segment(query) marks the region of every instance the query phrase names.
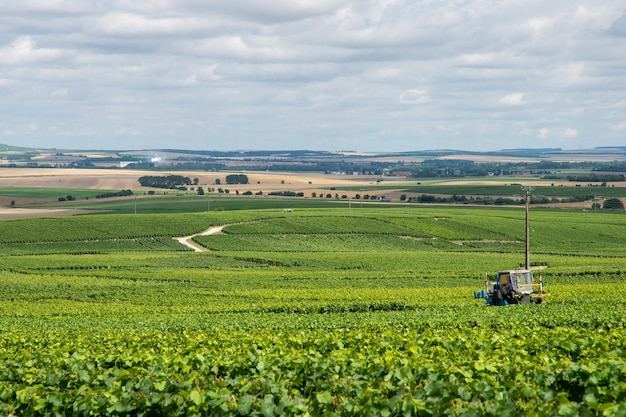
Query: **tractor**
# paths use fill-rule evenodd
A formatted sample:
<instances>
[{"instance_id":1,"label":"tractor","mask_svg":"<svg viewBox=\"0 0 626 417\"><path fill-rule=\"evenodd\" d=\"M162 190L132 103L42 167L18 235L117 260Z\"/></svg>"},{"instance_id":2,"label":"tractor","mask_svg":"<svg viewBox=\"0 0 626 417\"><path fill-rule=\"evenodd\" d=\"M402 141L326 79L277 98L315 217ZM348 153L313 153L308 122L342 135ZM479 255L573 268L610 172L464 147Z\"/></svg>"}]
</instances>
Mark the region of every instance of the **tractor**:
<instances>
[{"instance_id":1,"label":"tractor","mask_svg":"<svg viewBox=\"0 0 626 417\"><path fill-rule=\"evenodd\" d=\"M487 274L485 274L485 289L474 292L474 298L486 298L486 305L499 306L505 306L511 304L528 304L532 303L541 304L545 295L543 285L543 278L539 274L538 283L535 283L533 272L529 269L517 269L515 270L507 270L501 271L496 274L495 281L490 282Z\"/></svg>"}]
</instances>

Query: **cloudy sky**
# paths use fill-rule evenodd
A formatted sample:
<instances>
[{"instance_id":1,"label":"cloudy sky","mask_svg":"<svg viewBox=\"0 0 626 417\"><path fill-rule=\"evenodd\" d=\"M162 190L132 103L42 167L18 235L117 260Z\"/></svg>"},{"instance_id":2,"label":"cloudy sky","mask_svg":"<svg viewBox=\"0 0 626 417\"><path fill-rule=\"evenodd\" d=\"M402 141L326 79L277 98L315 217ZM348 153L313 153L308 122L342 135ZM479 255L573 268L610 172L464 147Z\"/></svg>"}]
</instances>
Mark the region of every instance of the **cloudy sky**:
<instances>
[{"instance_id":1,"label":"cloudy sky","mask_svg":"<svg viewBox=\"0 0 626 417\"><path fill-rule=\"evenodd\" d=\"M571 149L626 144L626 0L95 0L0 0L0 143L27 146L82 149L123 149L174 148L216 150L309 149L318 150L393 151L435 149L492 150L527 147L558 147Z\"/></svg>"}]
</instances>

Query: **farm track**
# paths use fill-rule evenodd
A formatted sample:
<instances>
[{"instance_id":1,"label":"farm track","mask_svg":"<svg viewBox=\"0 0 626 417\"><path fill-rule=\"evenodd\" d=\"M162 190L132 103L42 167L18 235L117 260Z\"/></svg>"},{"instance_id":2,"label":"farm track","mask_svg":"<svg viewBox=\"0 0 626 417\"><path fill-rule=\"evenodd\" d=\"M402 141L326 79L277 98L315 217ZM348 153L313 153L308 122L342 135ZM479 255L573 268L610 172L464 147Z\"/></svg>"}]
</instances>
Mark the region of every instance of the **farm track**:
<instances>
[{"instance_id":1,"label":"farm track","mask_svg":"<svg viewBox=\"0 0 626 417\"><path fill-rule=\"evenodd\" d=\"M204 247L203 247L191 242L191 239L196 236L203 236L216 234L222 231L222 229L229 225L223 225L219 226L211 227L203 232L188 236L183 237L179 237L173 238L182 244L192 249L197 252L203 252L208 250Z\"/></svg>"}]
</instances>

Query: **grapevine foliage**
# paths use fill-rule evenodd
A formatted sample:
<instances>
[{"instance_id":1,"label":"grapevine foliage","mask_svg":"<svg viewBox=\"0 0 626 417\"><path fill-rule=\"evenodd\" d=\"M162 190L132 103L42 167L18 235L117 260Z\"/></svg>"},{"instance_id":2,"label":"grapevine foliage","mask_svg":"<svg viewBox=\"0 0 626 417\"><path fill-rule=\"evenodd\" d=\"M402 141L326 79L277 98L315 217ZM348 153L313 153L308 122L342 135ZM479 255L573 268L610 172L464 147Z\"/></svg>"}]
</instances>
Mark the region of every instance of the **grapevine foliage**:
<instances>
[{"instance_id":1,"label":"grapevine foliage","mask_svg":"<svg viewBox=\"0 0 626 417\"><path fill-rule=\"evenodd\" d=\"M519 261L521 211L472 209L355 209L350 217L343 211L246 211L185 215L89 216L2 222L0 285L0 415L26 416L101 415L137 416L286 415L334 416L423 415L626 416L626 318L626 259L623 215L542 211L535 214L535 262L549 266L542 274L549 294L545 304L489 308L471 294L484 286L484 273L514 267ZM212 226L227 224L222 233L195 238L211 250L201 253L186 251L172 237L202 232Z\"/></svg>"}]
</instances>

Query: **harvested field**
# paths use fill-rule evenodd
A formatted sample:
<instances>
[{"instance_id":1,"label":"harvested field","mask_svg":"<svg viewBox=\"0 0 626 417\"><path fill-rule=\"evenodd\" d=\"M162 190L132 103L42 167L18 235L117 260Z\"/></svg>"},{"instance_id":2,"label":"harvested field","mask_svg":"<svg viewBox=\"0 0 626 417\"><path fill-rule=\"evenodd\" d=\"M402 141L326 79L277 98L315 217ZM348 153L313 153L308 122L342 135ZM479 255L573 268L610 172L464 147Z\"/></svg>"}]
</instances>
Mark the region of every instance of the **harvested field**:
<instances>
[{"instance_id":1,"label":"harvested field","mask_svg":"<svg viewBox=\"0 0 626 417\"><path fill-rule=\"evenodd\" d=\"M22 218L37 217L60 216L67 216L86 213L92 213L94 211L74 209L37 209L15 208L0 208L0 219L11 219Z\"/></svg>"},{"instance_id":2,"label":"harvested field","mask_svg":"<svg viewBox=\"0 0 626 417\"><path fill-rule=\"evenodd\" d=\"M169 175L165 172L125 170L99 169L37 168L9 168L0 170L0 186L25 187L74 188L79 188L113 190L130 189L134 190L150 188L140 186L138 179L142 176L148 176ZM249 179L248 187L252 185L261 185L264 189L269 185L278 190L298 187L299 189L316 187L366 185L374 183L378 177L343 175L330 175L315 173L280 173L258 172L243 172ZM197 171L181 172L175 174L199 179L199 185L215 185L218 178L225 187L225 179L229 172L201 172ZM239 171L231 173L243 173Z\"/></svg>"}]
</instances>

